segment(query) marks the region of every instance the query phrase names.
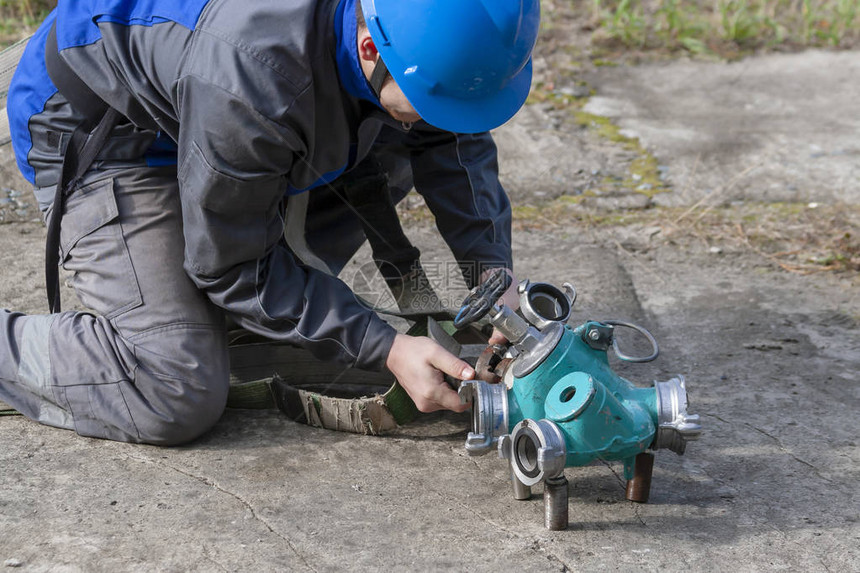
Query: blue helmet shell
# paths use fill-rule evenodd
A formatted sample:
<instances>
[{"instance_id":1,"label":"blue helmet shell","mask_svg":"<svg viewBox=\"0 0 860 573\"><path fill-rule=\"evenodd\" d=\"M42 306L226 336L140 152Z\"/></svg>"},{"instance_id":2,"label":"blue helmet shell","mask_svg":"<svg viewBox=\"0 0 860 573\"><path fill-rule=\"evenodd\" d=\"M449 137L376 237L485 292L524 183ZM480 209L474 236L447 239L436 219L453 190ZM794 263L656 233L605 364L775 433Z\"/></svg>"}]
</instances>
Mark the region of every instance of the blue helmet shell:
<instances>
[{"instance_id":1,"label":"blue helmet shell","mask_svg":"<svg viewBox=\"0 0 860 573\"><path fill-rule=\"evenodd\" d=\"M529 93L532 74L531 56L539 29L540 9L539 0L361 0L361 5L369 31L382 59L393 78L422 119L441 129L464 133L476 133L490 130L506 122L520 109Z\"/></svg>"}]
</instances>

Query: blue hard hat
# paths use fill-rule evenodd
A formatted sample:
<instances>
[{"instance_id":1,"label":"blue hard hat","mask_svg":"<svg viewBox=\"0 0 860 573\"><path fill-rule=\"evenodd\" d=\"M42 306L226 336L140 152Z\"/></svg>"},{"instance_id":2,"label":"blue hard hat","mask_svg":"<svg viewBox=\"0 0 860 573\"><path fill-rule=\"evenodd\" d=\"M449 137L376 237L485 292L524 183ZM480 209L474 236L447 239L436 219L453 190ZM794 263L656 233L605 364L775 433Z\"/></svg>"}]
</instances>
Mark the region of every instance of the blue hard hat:
<instances>
[{"instance_id":1,"label":"blue hard hat","mask_svg":"<svg viewBox=\"0 0 860 573\"><path fill-rule=\"evenodd\" d=\"M361 0L361 6L370 34L386 67L417 113L430 124L445 130L464 133L477 133L495 128L509 120L525 102L530 88L532 73L531 54L537 38L540 15L539 0Z\"/></svg>"}]
</instances>

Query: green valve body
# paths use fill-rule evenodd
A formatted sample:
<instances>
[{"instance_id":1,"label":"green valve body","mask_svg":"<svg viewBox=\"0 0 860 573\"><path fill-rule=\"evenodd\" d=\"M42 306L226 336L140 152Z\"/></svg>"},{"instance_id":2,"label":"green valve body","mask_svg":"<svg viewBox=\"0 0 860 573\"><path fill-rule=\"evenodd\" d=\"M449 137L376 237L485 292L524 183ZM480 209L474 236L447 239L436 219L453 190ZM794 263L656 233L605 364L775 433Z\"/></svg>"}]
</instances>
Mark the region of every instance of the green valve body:
<instances>
[{"instance_id":1,"label":"green valve body","mask_svg":"<svg viewBox=\"0 0 860 573\"><path fill-rule=\"evenodd\" d=\"M592 348L582 339L591 322L574 329L566 326L559 342L546 358L532 372L521 378L514 378L511 388L507 390L508 414L508 432L525 419L546 419L555 423L563 433L566 449L566 467L583 466L597 459L610 460L626 460L646 450L654 441L658 419L656 388L638 388L614 372L609 366L606 351Z\"/></svg>"},{"instance_id":2,"label":"green valve body","mask_svg":"<svg viewBox=\"0 0 860 573\"><path fill-rule=\"evenodd\" d=\"M461 383L461 399L472 403L472 429L467 436L466 449L470 455L482 455L494 450L510 461L516 499L527 499L526 489L541 481L559 482L566 467L584 466L596 460L623 462L625 476L636 495L628 493L628 500L645 501L653 457L649 450L668 449L683 455L687 441L697 439L701 431L697 416L688 414L685 382L682 376L645 387L635 385L611 370L607 353L612 348L619 359L634 362L652 361L657 355L657 345L650 333L638 326L618 321L588 321L575 328L565 325L577 293L566 283L567 294L549 284L524 282L519 285L520 312L490 303L473 294L461 310L489 307L490 323L511 341L510 348L488 348L491 357L475 366L481 372L488 367L491 375ZM615 329L621 326L634 329L651 341L653 353L646 357L629 357L619 350Z\"/></svg>"}]
</instances>

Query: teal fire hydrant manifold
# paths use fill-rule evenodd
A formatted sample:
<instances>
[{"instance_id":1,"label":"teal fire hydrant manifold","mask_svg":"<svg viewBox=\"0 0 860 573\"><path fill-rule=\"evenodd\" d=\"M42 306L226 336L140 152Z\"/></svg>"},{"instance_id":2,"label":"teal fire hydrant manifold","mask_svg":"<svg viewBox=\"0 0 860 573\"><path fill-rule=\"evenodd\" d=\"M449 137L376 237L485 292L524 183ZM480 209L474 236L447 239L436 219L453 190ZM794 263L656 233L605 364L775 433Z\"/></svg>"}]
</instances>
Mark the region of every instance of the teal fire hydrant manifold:
<instances>
[{"instance_id":1,"label":"teal fire hydrant manifold","mask_svg":"<svg viewBox=\"0 0 860 573\"><path fill-rule=\"evenodd\" d=\"M650 451L666 448L683 455L687 441L697 439L701 431L697 415L688 415L684 376L640 388L615 373L609 366L607 352L612 347L619 359L642 363L656 358L658 351L655 339L641 327L620 321L588 321L574 329L566 325L577 293L567 282L564 291L545 283L522 282L518 286L521 314L496 301L509 285L509 277L501 271L469 294L454 323L458 329L489 315L489 322L511 342L509 347L488 347L475 364L480 380L463 381L459 390L462 401L472 403L472 427L465 444L468 454L478 456L495 450L510 463L515 499L529 499L532 486L543 481L547 525L551 530L567 528L568 486L563 472L566 467L584 466L596 460L623 461L628 500L646 503L649 494L654 455ZM648 338L654 351L647 357L631 357L620 352L614 330L621 326L633 328Z\"/></svg>"}]
</instances>

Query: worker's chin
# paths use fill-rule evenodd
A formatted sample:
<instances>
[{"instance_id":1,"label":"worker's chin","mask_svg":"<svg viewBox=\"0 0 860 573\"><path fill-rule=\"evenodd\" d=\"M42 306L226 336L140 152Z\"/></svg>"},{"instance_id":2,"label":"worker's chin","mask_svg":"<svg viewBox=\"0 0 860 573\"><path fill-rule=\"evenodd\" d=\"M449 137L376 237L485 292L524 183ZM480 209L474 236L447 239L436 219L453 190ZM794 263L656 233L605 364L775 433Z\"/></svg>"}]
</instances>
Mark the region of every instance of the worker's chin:
<instances>
[{"instance_id":1,"label":"worker's chin","mask_svg":"<svg viewBox=\"0 0 860 573\"><path fill-rule=\"evenodd\" d=\"M403 111L395 109L389 108L385 108L389 115L398 121L405 123L413 123L421 120L420 115L413 111Z\"/></svg>"}]
</instances>

